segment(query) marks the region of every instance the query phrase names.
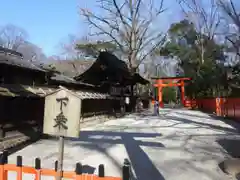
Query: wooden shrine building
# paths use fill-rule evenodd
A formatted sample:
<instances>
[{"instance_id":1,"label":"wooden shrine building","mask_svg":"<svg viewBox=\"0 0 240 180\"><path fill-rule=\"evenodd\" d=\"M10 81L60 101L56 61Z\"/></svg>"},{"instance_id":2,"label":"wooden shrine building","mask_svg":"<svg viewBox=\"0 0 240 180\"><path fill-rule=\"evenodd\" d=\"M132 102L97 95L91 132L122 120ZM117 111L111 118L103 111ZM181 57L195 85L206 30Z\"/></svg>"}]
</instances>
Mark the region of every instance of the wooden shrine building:
<instances>
[{"instance_id":1,"label":"wooden shrine building","mask_svg":"<svg viewBox=\"0 0 240 180\"><path fill-rule=\"evenodd\" d=\"M99 56L98 57L92 65L88 68L87 68L85 72L79 75L74 78L75 80L80 81L84 83L89 83L101 88L103 92L108 93L112 96L114 97L121 98L124 102L123 98L127 97L131 98L127 110L132 111L135 106L136 102L136 97L132 96L137 94L135 92L131 92L131 86L133 86L137 84L141 84L145 85L149 83L149 81L140 76L138 73L131 73L126 63L123 61L119 59L114 55L108 52L100 52Z\"/></svg>"},{"instance_id":2,"label":"wooden shrine building","mask_svg":"<svg viewBox=\"0 0 240 180\"><path fill-rule=\"evenodd\" d=\"M74 96L81 100L80 114L79 119L82 128L83 127L88 124L97 123L96 120L109 115L113 116L120 111L121 102L124 97L129 95L129 86L138 83L145 84L149 82L141 77L138 73L132 74L129 71L126 63L120 60L115 56L107 52L101 52L96 60L87 67L84 67L82 72L74 77L67 76L57 69L53 69L47 65L36 62L23 60L22 54L5 48L0 48L0 120L0 138L1 136L1 129L15 129L11 126L16 126L17 129L20 126L28 130L33 128L34 125L42 133L44 116L44 108L46 105L46 98L58 91L60 85L67 89L66 91L74 94Z\"/></svg>"}]
</instances>

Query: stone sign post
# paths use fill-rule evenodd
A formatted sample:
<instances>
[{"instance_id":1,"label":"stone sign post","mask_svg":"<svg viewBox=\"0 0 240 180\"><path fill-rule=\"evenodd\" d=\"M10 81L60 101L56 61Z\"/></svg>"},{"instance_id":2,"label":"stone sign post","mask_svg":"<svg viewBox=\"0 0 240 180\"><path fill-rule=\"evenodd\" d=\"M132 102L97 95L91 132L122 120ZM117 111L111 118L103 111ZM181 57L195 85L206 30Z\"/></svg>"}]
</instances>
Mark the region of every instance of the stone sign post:
<instances>
[{"instance_id":1,"label":"stone sign post","mask_svg":"<svg viewBox=\"0 0 240 180\"><path fill-rule=\"evenodd\" d=\"M56 128L58 132L59 142L59 149L58 162L57 166L58 172L57 180L61 180L62 178L63 166L64 148L64 137L65 133L68 128L66 124L68 120L67 119L64 115L63 110L64 107L67 106L69 100L67 96L66 95L65 91L59 91L59 94L58 92L56 100L59 104L60 102L60 112L56 117L54 120L55 122L54 128Z\"/></svg>"}]
</instances>

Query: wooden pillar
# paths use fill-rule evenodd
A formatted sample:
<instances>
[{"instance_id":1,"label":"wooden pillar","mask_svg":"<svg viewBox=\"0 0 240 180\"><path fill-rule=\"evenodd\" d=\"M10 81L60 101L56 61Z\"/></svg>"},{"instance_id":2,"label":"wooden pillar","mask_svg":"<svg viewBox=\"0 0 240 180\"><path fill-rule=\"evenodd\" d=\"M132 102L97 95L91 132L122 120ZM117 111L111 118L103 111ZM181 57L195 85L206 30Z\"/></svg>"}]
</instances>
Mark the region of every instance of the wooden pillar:
<instances>
[{"instance_id":1,"label":"wooden pillar","mask_svg":"<svg viewBox=\"0 0 240 180\"><path fill-rule=\"evenodd\" d=\"M162 93L162 88L163 90L162 83L163 85L163 80L158 80L158 96L159 100L158 98L159 102L159 106L162 107L163 107Z\"/></svg>"},{"instance_id":2,"label":"wooden pillar","mask_svg":"<svg viewBox=\"0 0 240 180\"><path fill-rule=\"evenodd\" d=\"M181 101L183 106L185 106L185 91L184 82L185 81L181 80Z\"/></svg>"},{"instance_id":3,"label":"wooden pillar","mask_svg":"<svg viewBox=\"0 0 240 180\"><path fill-rule=\"evenodd\" d=\"M216 98L216 108L215 112L216 110L216 115L218 116L222 116L222 110L223 98ZM235 111L235 109L233 106L233 110ZM235 116L235 112L234 111L234 116Z\"/></svg>"}]
</instances>

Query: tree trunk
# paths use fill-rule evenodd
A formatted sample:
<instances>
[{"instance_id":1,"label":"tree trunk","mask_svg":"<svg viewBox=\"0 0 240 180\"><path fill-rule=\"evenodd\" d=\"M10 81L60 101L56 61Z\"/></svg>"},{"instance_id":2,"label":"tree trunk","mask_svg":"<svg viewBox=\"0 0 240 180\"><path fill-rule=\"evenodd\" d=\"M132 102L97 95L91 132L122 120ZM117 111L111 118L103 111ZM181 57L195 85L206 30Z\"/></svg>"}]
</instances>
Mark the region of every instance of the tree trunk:
<instances>
[{"instance_id":1,"label":"tree trunk","mask_svg":"<svg viewBox=\"0 0 240 180\"><path fill-rule=\"evenodd\" d=\"M130 95L131 98L130 98L132 101L132 107L131 108L132 112L135 112L136 110L136 104L134 98L134 88L135 84L133 82L130 86L130 92L131 90ZM130 70L131 76L135 76L133 75L137 72L137 68L134 67L132 62L131 65Z\"/></svg>"}]
</instances>

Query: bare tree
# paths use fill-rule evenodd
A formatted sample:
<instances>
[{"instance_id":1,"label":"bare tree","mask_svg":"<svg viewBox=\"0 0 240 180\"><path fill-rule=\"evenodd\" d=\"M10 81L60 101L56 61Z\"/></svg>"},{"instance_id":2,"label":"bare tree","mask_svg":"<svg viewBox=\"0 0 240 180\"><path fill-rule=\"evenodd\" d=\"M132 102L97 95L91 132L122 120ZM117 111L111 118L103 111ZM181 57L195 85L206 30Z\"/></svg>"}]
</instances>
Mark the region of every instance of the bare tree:
<instances>
[{"instance_id":1,"label":"bare tree","mask_svg":"<svg viewBox=\"0 0 240 180\"><path fill-rule=\"evenodd\" d=\"M0 46L11 49L17 51L19 47L23 44L24 44L27 39L28 35L26 31L23 29L19 27L9 24L0 28Z\"/></svg>"},{"instance_id":2,"label":"bare tree","mask_svg":"<svg viewBox=\"0 0 240 180\"><path fill-rule=\"evenodd\" d=\"M69 34L66 39L62 40L63 41L59 43L61 44L59 44L61 53L60 53L63 58L68 59L78 59L82 57L82 54L76 49L76 45L83 40L84 41L85 41L85 37L83 38L78 38L77 36L70 34Z\"/></svg>"},{"instance_id":3,"label":"bare tree","mask_svg":"<svg viewBox=\"0 0 240 180\"><path fill-rule=\"evenodd\" d=\"M61 60L61 57L57 55L51 55L53 56L49 56L47 60L49 61L47 62L51 62L49 63Z\"/></svg>"},{"instance_id":4,"label":"bare tree","mask_svg":"<svg viewBox=\"0 0 240 180\"><path fill-rule=\"evenodd\" d=\"M229 44L230 42L231 50L233 50L236 54L238 56L240 56L240 6L238 2L233 0L227 0L229 1L223 0L218 0L218 4L221 9L222 15L224 16L222 16L225 20L226 24L225 25L227 31L225 31L225 37L228 42Z\"/></svg>"},{"instance_id":5,"label":"bare tree","mask_svg":"<svg viewBox=\"0 0 240 180\"><path fill-rule=\"evenodd\" d=\"M34 44L27 41L26 41L18 47L17 51L21 53L22 53L23 57L23 60L28 61L46 61L47 59L46 55L43 52L41 48Z\"/></svg>"},{"instance_id":6,"label":"bare tree","mask_svg":"<svg viewBox=\"0 0 240 180\"><path fill-rule=\"evenodd\" d=\"M130 68L134 73L141 63L150 55L154 52L156 48L163 44L165 40L165 35L157 30L153 28L154 24L160 16L165 10L163 7L163 0L150 0L146 1L142 0L98 0L97 2L100 9L100 14L94 13L87 9L81 8L81 14L89 24L94 30L89 35L107 37L112 43L116 44L118 48L125 56L128 62Z\"/></svg>"},{"instance_id":7,"label":"bare tree","mask_svg":"<svg viewBox=\"0 0 240 180\"><path fill-rule=\"evenodd\" d=\"M28 61L33 61L46 60L47 58L42 51L43 50L36 45L27 41L28 37L28 36L27 32L23 29L19 27L9 24L2 27L0 27L0 46L19 52L23 55L23 60Z\"/></svg>"},{"instance_id":8,"label":"bare tree","mask_svg":"<svg viewBox=\"0 0 240 180\"><path fill-rule=\"evenodd\" d=\"M218 31L220 27L221 21L219 10L219 6L217 4L217 0L177 0L186 18L193 23L195 27L197 32L199 32L197 43L199 44L199 49L201 53L201 60L203 64L204 62L204 52L205 54L203 35L207 36L210 40L212 40L217 37L219 31Z\"/></svg>"},{"instance_id":9,"label":"bare tree","mask_svg":"<svg viewBox=\"0 0 240 180\"><path fill-rule=\"evenodd\" d=\"M184 13L189 19L189 20L193 22L195 26L197 31L201 32L206 35L211 39L213 39L218 33L218 31L221 21L219 10L219 6L217 4L217 0L177 0L179 3Z\"/></svg>"}]
</instances>

